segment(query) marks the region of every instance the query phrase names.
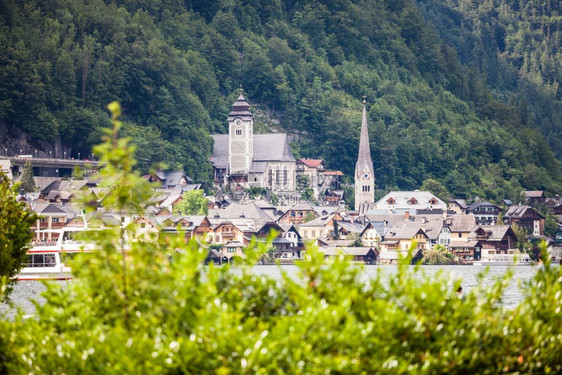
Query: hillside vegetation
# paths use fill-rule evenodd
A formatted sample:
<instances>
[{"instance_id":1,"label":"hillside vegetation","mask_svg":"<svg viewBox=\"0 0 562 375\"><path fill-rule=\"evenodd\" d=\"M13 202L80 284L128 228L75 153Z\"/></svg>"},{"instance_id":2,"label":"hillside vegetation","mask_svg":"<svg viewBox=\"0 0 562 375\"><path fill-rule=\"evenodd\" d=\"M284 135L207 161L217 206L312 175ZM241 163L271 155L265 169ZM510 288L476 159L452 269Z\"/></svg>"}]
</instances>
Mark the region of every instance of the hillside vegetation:
<instances>
[{"instance_id":1,"label":"hillside vegetation","mask_svg":"<svg viewBox=\"0 0 562 375\"><path fill-rule=\"evenodd\" d=\"M544 189L551 193L562 191L560 164L538 130L547 117L526 111L539 96L527 91L520 94L530 103L525 107L489 90L484 78L470 70L454 42L442 40L435 25L425 21L414 0L302 1L234 1L172 0L150 1L55 0L44 2L5 0L0 3L0 44L4 51L0 56L0 118L39 138L57 139L85 152L99 139L101 127L107 123L104 104L113 99L122 101L127 122L125 131L138 146L137 155L143 169L156 161L164 161L173 167L182 166L189 175L200 181L210 180L210 167L206 161L212 146L208 134L226 132L226 116L241 82L248 97L280 119L281 130L298 135L294 148L296 156L324 158L328 166L352 176L357 153L362 96L367 95L371 138L378 190L418 188L426 178L438 179L456 196L478 196L489 199L516 198L520 189ZM547 85L535 88L547 95Z\"/></svg>"}]
</instances>

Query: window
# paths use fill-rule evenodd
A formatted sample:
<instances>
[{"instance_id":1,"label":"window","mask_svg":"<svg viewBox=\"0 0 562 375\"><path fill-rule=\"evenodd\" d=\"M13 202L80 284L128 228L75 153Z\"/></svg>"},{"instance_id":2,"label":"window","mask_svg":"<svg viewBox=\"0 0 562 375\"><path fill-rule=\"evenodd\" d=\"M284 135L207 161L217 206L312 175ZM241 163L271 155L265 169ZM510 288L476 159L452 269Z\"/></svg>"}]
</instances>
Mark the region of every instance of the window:
<instances>
[{"instance_id":1,"label":"window","mask_svg":"<svg viewBox=\"0 0 562 375\"><path fill-rule=\"evenodd\" d=\"M269 169L268 174L268 186L271 187L272 187L273 179L273 170L271 169Z\"/></svg>"},{"instance_id":2,"label":"window","mask_svg":"<svg viewBox=\"0 0 562 375\"><path fill-rule=\"evenodd\" d=\"M146 226L146 224L145 223L141 223L141 228L145 228Z\"/></svg>"},{"instance_id":3,"label":"window","mask_svg":"<svg viewBox=\"0 0 562 375\"><path fill-rule=\"evenodd\" d=\"M23 265L26 267L52 267L56 265L56 259L55 254L34 254L28 256L25 263Z\"/></svg>"},{"instance_id":4,"label":"window","mask_svg":"<svg viewBox=\"0 0 562 375\"><path fill-rule=\"evenodd\" d=\"M241 136L242 134L242 129L235 129L235 135L237 136Z\"/></svg>"},{"instance_id":5,"label":"window","mask_svg":"<svg viewBox=\"0 0 562 375\"><path fill-rule=\"evenodd\" d=\"M428 202L432 205L435 205L439 202L434 198L433 198Z\"/></svg>"},{"instance_id":6,"label":"window","mask_svg":"<svg viewBox=\"0 0 562 375\"><path fill-rule=\"evenodd\" d=\"M283 171L282 182L283 186L287 186L287 179L288 173L286 167Z\"/></svg>"},{"instance_id":7,"label":"window","mask_svg":"<svg viewBox=\"0 0 562 375\"><path fill-rule=\"evenodd\" d=\"M387 201L387 202L389 205L393 205L395 204L395 200L393 198L389 198Z\"/></svg>"},{"instance_id":8,"label":"window","mask_svg":"<svg viewBox=\"0 0 562 375\"><path fill-rule=\"evenodd\" d=\"M362 187L362 191L365 192L370 192L370 186L368 185L363 185Z\"/></svg>"},{"instance_id":9,"label":"window","mask_svg":"<svg viewBox=\"0 0 562 375\"><path fill-rule=\"evenodd\" d=\"M418 203L418 201L414 198L412 197L408 202L409 204L414 205Z\"/></svg>"},{"instance_id":10,"label":"window","mask_svg":"<svg viewBox=\"0 0 562 375\"><path fill-rule=\"evenodd\" d=\"M58 223L59 222L59 218L53 218L55 217L51 218L51 221L54 223Z\"/></svg>"},{"instance_id":11,"label":"window","mask_svg":"<svg viewBox=\"0 0 562 375\"><path fill-rule=\"evenodd\" d=\"M279 170L277 168L276 171L276 182L275 180L276 186L280 186L281 180L281 174Z\"/></svg>"},{"instance_id":12,"label":"window","mask_svg":"<svg viewBox=\"0 0 562 375\"><path fill-rule=\"evenodd\" d=\"M227 250L228 253L234 253L236 252L236 248L232 247L228 247Z\"/></svg>"}]
</instances>

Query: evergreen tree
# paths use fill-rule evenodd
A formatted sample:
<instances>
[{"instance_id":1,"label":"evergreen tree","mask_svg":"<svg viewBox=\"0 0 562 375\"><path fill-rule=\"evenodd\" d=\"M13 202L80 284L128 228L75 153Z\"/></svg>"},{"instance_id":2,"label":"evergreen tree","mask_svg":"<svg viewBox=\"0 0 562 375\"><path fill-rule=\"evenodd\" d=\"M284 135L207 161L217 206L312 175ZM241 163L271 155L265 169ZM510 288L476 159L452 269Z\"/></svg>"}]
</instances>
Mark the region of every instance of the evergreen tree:
<instances>
[{"instance_id":1,"label":"evergreen tree","mask_svg":"<svg viewBox=\"0 0 562 375\"><path fill-rule=\"evenodd\" d=\"M21 189L25 192L34 192L37 188L35 183L32 164L30 160L27 160L24 165L24 167L21 179Z\"/></svg>"}]
</instances>

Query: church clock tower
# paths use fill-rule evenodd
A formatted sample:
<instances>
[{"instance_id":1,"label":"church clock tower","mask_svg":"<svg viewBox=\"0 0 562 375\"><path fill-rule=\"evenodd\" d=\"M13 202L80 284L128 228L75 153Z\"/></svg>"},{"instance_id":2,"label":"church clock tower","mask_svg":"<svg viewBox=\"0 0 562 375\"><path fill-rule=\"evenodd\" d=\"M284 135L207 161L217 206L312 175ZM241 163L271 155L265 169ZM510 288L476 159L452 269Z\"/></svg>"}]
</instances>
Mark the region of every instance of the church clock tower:
<instances>
[{"instance_id":1,"label":"church clock tower","mask_svg":"<svg viewBox=\"0 0 562 375\"><path fill-rule=\"evenodd\" d=\"M359 148L358 159L355 168L355 210L360 214L364 214L370 208L374 206L375 184L375 180L374 169L370 153L366 107L365 108L366 102L364 98L363 103L363 109Z\"/></svg>"},{"instance_id":2,"label":"church clock tower","mask_svg":"<svg viewBox=\"0 0 562 375\"><path fill-rule=\"evenodd\" d=\"M247 179L254 152L253 147L254 136L253 135L253 129L254 119L253 115L249 110L250 106L244 97L240 88L240 94L237 100L233 104L227 120L229 125L228 150L229 159L228 164L230 177L237 176L238 181L243 182L243 179Z\"/></svg>"}]
</instances>

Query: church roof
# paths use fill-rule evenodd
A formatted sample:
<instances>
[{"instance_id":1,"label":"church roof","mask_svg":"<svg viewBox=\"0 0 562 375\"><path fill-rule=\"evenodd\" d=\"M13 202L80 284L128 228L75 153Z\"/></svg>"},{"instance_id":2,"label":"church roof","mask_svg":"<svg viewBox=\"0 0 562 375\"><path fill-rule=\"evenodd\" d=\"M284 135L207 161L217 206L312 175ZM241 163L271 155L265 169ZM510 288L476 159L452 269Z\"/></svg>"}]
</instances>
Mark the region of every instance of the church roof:
<instances>
[{"instance_id":1,"label":"church roof","mask_svg":"<svg viewBox=\"0 0 562 375\"><path fill-rule=\"evenodd\" d=\"M252 171L259 172L262 168L265 172L265 165L257 162L280 161L289 161L296 162L290 148L287 135L280 133L276 134L255 134L253 142L254 153L252 163L253 167ZM212 135L214 142L212 154L210 160L213 165L217 168L228 168L228 134L221 134L219 135Z\"/></svg>"},{"instance_id":2,"label":"church roof","mask_svg":"<svg viewBox=\"0 0 562 375\"><path fill-rule=\"evenodd\" d=\"M246 118L253 117L253 114L249 110L250 106L244 97L242 93L241 93L238 98L233 104L231 108L231 112L230 112L228 117L228 121L232 121L234 119L238 117L242 118Z\"/></svg>"}]
</instances>

